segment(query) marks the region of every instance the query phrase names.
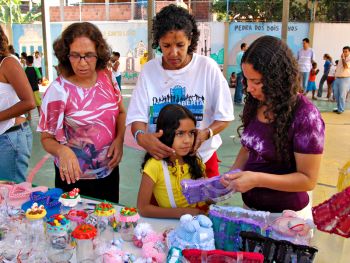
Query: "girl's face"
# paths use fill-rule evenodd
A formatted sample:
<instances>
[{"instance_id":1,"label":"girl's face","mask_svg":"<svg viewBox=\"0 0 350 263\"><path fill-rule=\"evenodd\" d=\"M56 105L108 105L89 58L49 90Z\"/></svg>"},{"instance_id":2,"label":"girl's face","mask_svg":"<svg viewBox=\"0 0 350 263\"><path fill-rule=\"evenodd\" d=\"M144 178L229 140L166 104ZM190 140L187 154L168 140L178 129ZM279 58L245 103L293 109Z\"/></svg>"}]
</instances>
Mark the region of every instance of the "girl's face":
<instances>
[{"instance_id":1,"label":"girl's face","mask_svg":"<svg viewBox=\"0 0 350 263\"><path fill-rule=\"evenodd\" d=\"M261 74L253 68L253 65L245 63L243 63L242 66L242 70L245 77L247 81L247 92L248 92L256 99L262 102L265 101L265 96L262 89L263 88L263 84L262 80L263 78L262 74Z\"/></svg>"},{"instance_id":2,"label":"girl's face","mask_svg":"<svg viewBox=\"0 0 350 263\"><path fill-rule=\"evenodd\" d=\"M189 118L184 119L180 120L180 124L178 128L176 129L175 134L174 140L172 146L173 149L175 150L176 156L185 156L191 152L194 142L195 138L196 128L194 122Z\"/></svg>"},{"instance_id":3,"label":"girl's face","mask_svg":"<svg viewBox=\"0 0 350 263\"><path fill-rule=\"evenodd\" d=\"M191 57L188 54L188 49L191 44L191 40L188 38L183 30L176 30L168 32L163 36L159 39L159 45L162 51L163 55L162 60L163 58L163 65L164 69L171 70L175 70L180 69L184 67L191 61Z\"/></svg>"}]
</instances>

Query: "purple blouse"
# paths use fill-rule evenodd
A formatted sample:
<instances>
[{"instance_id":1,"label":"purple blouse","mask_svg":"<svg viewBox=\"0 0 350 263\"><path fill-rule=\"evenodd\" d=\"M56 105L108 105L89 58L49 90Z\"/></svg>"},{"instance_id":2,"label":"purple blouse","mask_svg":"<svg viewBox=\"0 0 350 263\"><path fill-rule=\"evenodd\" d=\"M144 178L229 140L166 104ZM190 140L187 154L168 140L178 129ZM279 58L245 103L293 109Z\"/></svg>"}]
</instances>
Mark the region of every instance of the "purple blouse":
<instances>
[{"instance_id":1,"label":"purple blouse","mask_svg":"<svg viewBox=\"0 0 350 263\"><path fill-rule=\"evenodd\" d=\"M243 170L269 173L282 175L296 172L296 165L294 153L311 154L321 154L323 151L325 126L319 111L305 96L298 95L298 102L295 116L288 133L289 143L289 153L291 164L289 168L283 163L277 161L276 152L273 140L273 124L263 123L257 119L252 120L242 134L241 144L249 150L249 156L246 164ZM286 209L298 211L307 206L309 199L307 192L286 192L263 188L254 188L242 194L243 202L249 207L259 210L274 212L281 212Z\"/></svg>"}]
</instances>

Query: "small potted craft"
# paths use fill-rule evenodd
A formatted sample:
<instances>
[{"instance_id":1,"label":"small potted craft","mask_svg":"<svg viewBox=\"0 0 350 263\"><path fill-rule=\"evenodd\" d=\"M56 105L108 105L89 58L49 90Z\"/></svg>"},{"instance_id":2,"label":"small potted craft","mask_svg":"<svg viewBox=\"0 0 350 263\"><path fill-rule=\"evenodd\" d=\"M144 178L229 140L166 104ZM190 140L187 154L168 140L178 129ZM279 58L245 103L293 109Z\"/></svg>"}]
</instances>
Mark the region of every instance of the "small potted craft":
<instances>
[{"instance_id":1,"label":"small potted craft","mask_svg":"<svg viewBox=\"0 0 350 263\"><path fill-rule=\"evenodd\" d=\"M46 230L47 236L52 248L57 249L65 249L68 243L69 243L68 232L70 228L70 220L68 219L63 215L59 214L55 214L48 219L46 226Z\"/></svg>"},{"instance_id":2,"label":"small potted craft","mask_svg":"<svg viewBox=\"0 0 350 263\"><path fill-rule=\"evenodd\" d=\"M118 217L118 219L120 223L120 229L119 231L123 240L126 241L133 241L134 229L137 225L137 223L139 219L140 218L136 208L133 208L125 207L120 210Z\"/></svg>"},{"instance_id":3,"label":"small potted craft","mask_svg":"<svg viewBox=\"0 0 350 263\"><path fill-rule=\"evenodd\" d=\"M61 209L61 213L64 214L68 213L69 210L73 207L77 206L78 203L81 202L81 198L79 192L81 191L77 188L74 188L74 189L68 192L64 192L60 197L58 201L62 204Z\"/></svg>"},{"instance_id":4,"label":"small potted craft","mask_svg":"<svg viewBox=\"0 0 350 263\"><path fill-rule=\"evenodd\" d=\"M86 263L91 262L95 262L95 253L94 248L93 241L97 234L97 230L94 226L87 224L80 224L82 225L78 225L72 233L72 237L75 238L77 246L76 249L76 260L78 263L82 262Z\"/></svg>"}]
</instances>

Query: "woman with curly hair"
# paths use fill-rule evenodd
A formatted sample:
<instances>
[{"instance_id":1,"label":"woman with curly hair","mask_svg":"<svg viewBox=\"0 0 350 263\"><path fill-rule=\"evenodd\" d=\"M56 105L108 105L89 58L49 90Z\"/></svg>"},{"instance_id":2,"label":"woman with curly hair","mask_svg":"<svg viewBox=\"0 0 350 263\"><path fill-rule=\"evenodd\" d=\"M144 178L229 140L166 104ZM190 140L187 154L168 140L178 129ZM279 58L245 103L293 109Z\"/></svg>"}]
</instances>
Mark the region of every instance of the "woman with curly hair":
<instances>
[{"instance_id":1,"label":"woman with curly hair","mask_svg":"<svg viewBox=\"0 0 350 263\"><path fill-rule=\"evenodd\" d=\"M17 57L11 54L8 48L8 40L2 28L0 26L0 139L1 151L0 156L1 160L0 165L0 178L6 180L14 181L18 183L26 181L28 164L31 155L32 145L32 132L29 124L26 120L24 114L29 111L35 108L35 104L32 90L25 73Z\"/></svg>"},{"instance_id":2,"label":"woman with curly hair","mask_svg":"<svg viewBox=\"0 0 350 263\"><path fill-rule=\"evenodd\" d=\"M244 76L245 92L245 107L241 116L242 126L238 129L243 131L241 135L241 148L232 169L240 168L242 172L228 175L221 180L223 184L242 193L244 204L249 208L279 213L286 209L297 211L303 210L309 204L309 197L307 192L314 188L317 180L324 143L324 123L318 110L308 99L298 93L300 83L297 63L291 51L284 42L277 38L269 36L259 37L248 49L242 59L242 68ZM310 214L310 207L304 210Z\"/></svg>"},{"instance_id":3,"label":"woman with curly hair","mask_svg":"<svg viewBox=\"0 0 350 263\"><path fill-rule=\"evenodd\" d=\"M61 74L49 87L44 95L38 129L41 133L41 142L46 151L55 156L55 186L68 191L75 187L80 188L81 194L114 202L118 202L119 196L119 170L118 165L121 159L123 151L123 142L125 127L125 112L117 82L106 68L112 51L104 39L99 29L91 23L84 22L82 23L74 23L67 27L53 45L54 52L59 62L58 67Z\"/></svg>"},{"instance_id":4,"label":"woman with curly hair","mask_svg":"<svg viewBox=\"0 0 350 263\"><path fill-rule=\"evenodd\" d=\"M160 141L163 131L155 132L157 118L161 109L168 104L179 104L185 106L195 115L197 122L197 133L193 151L198 152L206 166L206 176L211 177L219 174L216 151L222 143L219 133L227 127L234 118L232 100L227 82L215 61L209 58L195 53L199 37L199 31L193 16L184 8L172 4L163 8L154 18L152 31L153 41L152 48L161 50L162 56L154 59L145 64L139 78L133 93L127 115L127 125L131 123L131 129L137 143L156 159L164 159L174 154L174 150Z\"/></svg>"}]
</instances>

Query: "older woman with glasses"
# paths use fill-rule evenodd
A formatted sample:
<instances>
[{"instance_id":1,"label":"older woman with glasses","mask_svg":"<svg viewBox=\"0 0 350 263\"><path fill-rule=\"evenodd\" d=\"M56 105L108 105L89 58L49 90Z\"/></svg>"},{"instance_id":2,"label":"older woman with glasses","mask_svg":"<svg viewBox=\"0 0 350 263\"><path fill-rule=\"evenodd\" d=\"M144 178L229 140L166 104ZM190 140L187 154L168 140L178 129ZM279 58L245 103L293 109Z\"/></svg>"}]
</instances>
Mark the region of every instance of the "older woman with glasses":
<instances>
[{"instance_id":1,"label":"older woman with glasses","mask_svg":"<svg viewBox=\"0 0 350 263\"><path fill-rule=\"evenodd\" d=\"M53 47L55 54L59 61L58 68L61 74L49 87L44 96L38 129L41 133L41 142L46 151L54 156L55 172L55 186L67 191L76 187L80 188L82 194L97 198L104 199L114 202L118 202L119 196L119 172L118 165L122 157L123 149L123 141L125 129L125 110L122 102L122 98L116 80L111 77L111 73L106 68L111 54L111 50L97 27L87 22L71 24L54 43Z\"/></svg>"}]
</instances>

